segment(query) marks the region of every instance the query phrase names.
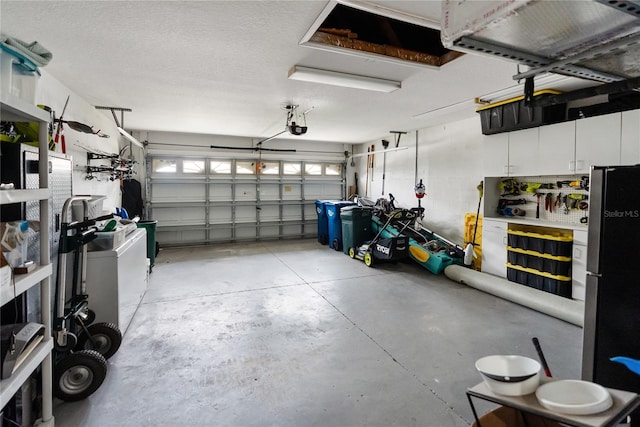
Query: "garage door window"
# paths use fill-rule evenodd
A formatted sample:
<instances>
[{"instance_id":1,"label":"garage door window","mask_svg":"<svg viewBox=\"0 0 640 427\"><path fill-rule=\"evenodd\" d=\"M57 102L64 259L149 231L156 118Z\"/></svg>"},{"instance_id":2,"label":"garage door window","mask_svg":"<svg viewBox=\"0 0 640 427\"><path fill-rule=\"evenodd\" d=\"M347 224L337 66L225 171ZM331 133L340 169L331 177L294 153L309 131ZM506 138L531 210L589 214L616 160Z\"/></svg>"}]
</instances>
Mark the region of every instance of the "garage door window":
<instances>
[{"instance_id":1,"label":"garage door window","mask_svg":"<svg viewBox=\"0 0 640 427\"><path fill-rule=\"evenodd\" d=\"M205 170L205 162L200 160L183 160L183 173L188 174L204 174Z\"/></svg>"},{"instance_id":2,"label":"garage door window","mask_svg":"<svg viewBox=\"0 0 640 427\"><path fill-rule=\"evenodd\" d=\"M177 160L159 159L153 159L152 168L153 173L177 173Z\"/></svg>"},{"instance_id":3,"label":"garage door window","mask_svg":"<svg viewBox=\"0 0 640 427\"><path fill-rule=\"evenodd\" d=\"M221 161L213 160L211 161L210 162L210 170L211 174L231 174L231 165L232 165L231 161Z\"/></svg>"},{"instance_id":4,"label":"garage door window","mask_svg":"<svg viewBox=\"0 0 640 427\"><path fill-rule=\"evenodd\" d=\"M255 169L254 171L255 163L251 162L243 161L238 161L240 162L236 162L236 174L238 175L242 175L255 174Z\"/></svg>"},{"instance_id":5,"label":"garage door window","mask_svg":"<svg viewBox=\"0 0 640 427\"><path fill-rule=\"evenodd\" d=\"M279 162L263 162L261 168L261 174L266 175L279 175L280 173L280 167Z\"/></svg>"},{"instance_id":6,"label":"garage door window","mask_svg":"<svg viewBox=\"0 0 640 427\"><path fill-rule=\"evenodd\" d=\"M299 163L289 163L285 162L284 164L283 162L283 174L286 175L301 175L301 164Z\"/></svg>"},{"instance_id":7,"label":"garage door window","mask_svg":"<svg viewBox=\"0 0 640 427\"><path fill-rule=\"evenodd\" d=\"M305 164L305 175L315 176L319 175L322 175L322 164L316 164L309 163Z\"/></svg>"},{"instance_id":8,"label":"garage door window","mask_svg":"<svg viewBox=\"0 0 640 427\"><path fill-rule=\"evenodd\" d=\"M342 172L342 165L340 164L326 164L325 171L325 175L330 176L341 176Z\"/></svg>"}]
</instances>

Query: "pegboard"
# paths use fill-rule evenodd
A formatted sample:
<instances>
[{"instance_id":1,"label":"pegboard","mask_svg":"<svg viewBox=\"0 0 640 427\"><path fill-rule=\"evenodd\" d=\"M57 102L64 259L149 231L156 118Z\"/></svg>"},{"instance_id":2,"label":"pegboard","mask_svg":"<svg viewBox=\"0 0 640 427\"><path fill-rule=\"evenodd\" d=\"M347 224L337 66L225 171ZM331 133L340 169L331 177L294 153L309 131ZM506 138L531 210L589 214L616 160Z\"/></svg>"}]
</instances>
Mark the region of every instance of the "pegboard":
<instances>
[{"instance_id":1,"label":"pegboard","mask_svg":"<svg viewBox=\"0 0 640 427\"><path fill-rule=\"evenodd\" d=\"M512 178L521 186L520 194L503 195L500 185L502 181L510 178L497 179L497 188L491 190L497 192L498 196L497 200L503 199L510 200L526 200L525 204L509 206L526 212L524 216L513 216L501 215L498 211L498 206L493 207L496 216L508 218L534 220L539 219L540 221L575 225L581 224L581 219L588 216L589 191L583 186L569 186L566 181L580 182L584 183L584 178L588 180L588 176L582 175L560 175L556 176L537 176ZM540 188L534 193L527 191L524 187L535 188L536 183L551 185L550 189ZM551 194L551 211L545 207L545 199L547 194ZM588 209L579 209L580 201L576 199L583 197ZM565 213L563 197L573 194L573 198L567 197L568 208ZM539 218L536 218L536 212L539 201ZM560 206L556 205L560 194ZM539 200L536 193L541 194Z\"/></svg>"}]
</instances>

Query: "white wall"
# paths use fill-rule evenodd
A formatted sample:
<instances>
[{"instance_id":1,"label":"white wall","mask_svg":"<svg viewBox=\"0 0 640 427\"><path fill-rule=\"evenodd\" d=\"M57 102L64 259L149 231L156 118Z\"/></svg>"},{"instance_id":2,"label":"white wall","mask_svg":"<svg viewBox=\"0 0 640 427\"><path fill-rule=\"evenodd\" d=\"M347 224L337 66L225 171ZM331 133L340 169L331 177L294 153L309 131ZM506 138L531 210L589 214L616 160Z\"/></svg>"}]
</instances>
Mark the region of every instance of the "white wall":
<instances>
[{"instance_id":1,"label":"white wall","mask_svg":"<svg viewBox=\"0 0 640 427\"><path fill-rule=\"evenodd\" d=\"M107 197L103 204L104 209L112 213L121 202L121 195L118 181L110 181L104 177L100 180L86 180L87 151L91 151L103 153L117 153L124 142L117 131L115 122L108 111L109 116L105 115L104 111L97 110L80 96L73 92L47 73L45 69L41 69L42 75L38 82L36 90L36 103L50 106L56 113L57 119L62 113L67 96L71 97L64 115L65 120L81 122L110 135L110 138L104 138L75 131L65 125L64 132L66 141L67 155L72 156L73 168L73 195L102 195ZM55 150L61 152L60 143Z\"/></svg>"},{"instance_id":2,"label":"white wall","mask_svg":"<svg viewBox=\"0 0 640 427\"><path fill-rule=\"evenodd\" d=\"M376 154L374 159L373 182L369 171L369 198L375 200L381 197L388 198L388 194L392 193L396 199L396 205L402 207L416 207L419 200L415 197L414 185L422 178L427 194L422 200L422 206L426 209L424 223L431 230L459 244L463 245L464 227L464 214L469 213L476 213L478 202L477 186L483 178L482 147L482 136L479 116L461 121L422 129L402 135L399 146L409 148L406 150L387 153L384 196L382 194L382 182L383 154ZM349 184L353 183L354 171L358 173L358 189L361 196L365 195L366 169L366 156L354 159L357 167L348 166L347 175ZM375 152L383 150L381 139L390 141L389 148L395 148L395 136L390 136L355 147L358 153L366 152L368 146L375 145ZM417 154L416 151L416 132L417 134Z\"/></svg>"}]
</instances>

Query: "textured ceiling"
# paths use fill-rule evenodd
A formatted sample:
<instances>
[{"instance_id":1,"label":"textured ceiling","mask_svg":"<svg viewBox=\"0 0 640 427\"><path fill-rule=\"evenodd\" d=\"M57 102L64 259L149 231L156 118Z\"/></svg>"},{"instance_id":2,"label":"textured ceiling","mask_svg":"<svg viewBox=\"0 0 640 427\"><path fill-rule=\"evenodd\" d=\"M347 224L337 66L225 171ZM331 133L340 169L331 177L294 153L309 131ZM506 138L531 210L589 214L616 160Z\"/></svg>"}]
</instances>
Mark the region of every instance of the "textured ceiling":
<instances>
[{"instance_id":1,"label":"textured ceiling","mask_svg":"<svg viewBox=\"0 0 640 427\"><path fill-rule=\"evenodd\" d=\"M437 70L380 61L304 47L298 44L329 2L325 1L16 1L2 0L0 4L1 28L4 33L28 42L37 40L54 54L54 58L45 70L93 105L124 107L134 110L125 114L125 128L133 130L187 132L264 138L284 130L285 113L282 107L290 103L300 105L300 112L314 108L307 116L308 133L300 138L287 135L282 137L331 142L360 143L388 136L390 130L404 131L417 129L440 122L474 115L472 98L515 85L511 77L517 70L513 63L467 54ZM403 88L389 94L288 80L287 71L295 64L363 74L402 81ZM440 1L379 1L368 3L439 22Z\"/></svg>"}]
</instances>

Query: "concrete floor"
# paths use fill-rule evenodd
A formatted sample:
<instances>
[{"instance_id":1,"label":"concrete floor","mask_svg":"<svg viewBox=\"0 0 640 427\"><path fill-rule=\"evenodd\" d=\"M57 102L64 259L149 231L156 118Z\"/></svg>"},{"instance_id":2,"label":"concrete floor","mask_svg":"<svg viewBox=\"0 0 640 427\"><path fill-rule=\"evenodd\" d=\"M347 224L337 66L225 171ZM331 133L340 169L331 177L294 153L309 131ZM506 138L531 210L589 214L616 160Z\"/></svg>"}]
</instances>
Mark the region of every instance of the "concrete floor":
<instances>
[{"instance_id":1,"label":"concrete floor","mask_svg":"<svg viewBox=\"0 0 640 427\"><path fill-rule=\"evenodd\" d=\"M109 373L101 388L83 402L54 402L56 426L406 426L451 427L470 426L473 418L464 390L480 381L473 362L488 354L519 354L537 358L531 337L538 336L554 377L580 378L581 328L431 274L415 263L380 264L374 269L311 240L300 240L161 250L151 275L149 287L116 355L109 360ZM480 413L488 411L492 406L479 404Z\"/></svg>"}]
</instances>

